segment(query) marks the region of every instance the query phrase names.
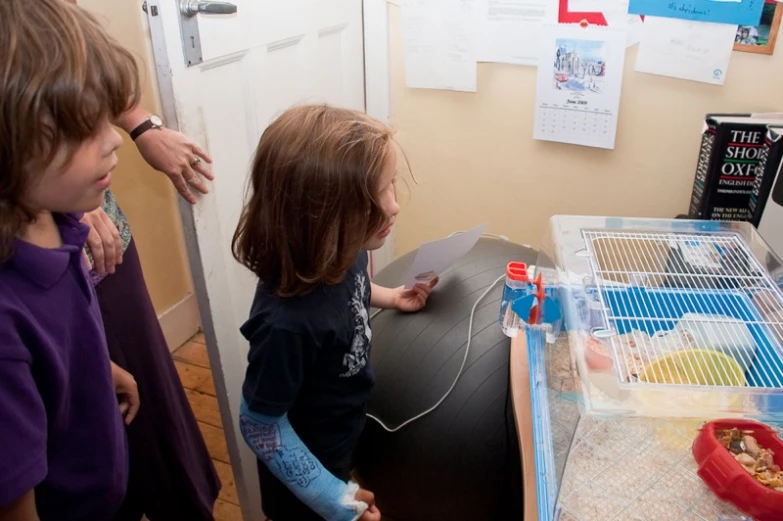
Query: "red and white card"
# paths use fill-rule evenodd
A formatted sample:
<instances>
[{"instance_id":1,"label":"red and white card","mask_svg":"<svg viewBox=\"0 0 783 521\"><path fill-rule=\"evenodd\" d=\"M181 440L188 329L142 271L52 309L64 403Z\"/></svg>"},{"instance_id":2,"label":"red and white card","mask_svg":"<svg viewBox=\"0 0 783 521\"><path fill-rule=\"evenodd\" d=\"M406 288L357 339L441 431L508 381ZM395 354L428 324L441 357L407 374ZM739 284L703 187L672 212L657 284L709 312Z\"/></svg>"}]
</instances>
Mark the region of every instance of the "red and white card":
<instances>
[{"instance_id":1,"label":"red and white card","mask_svg":"<svg viewBox=\"0 0 783 521\"><path fill-rule=\"evenodd\" d=\"M627 29L627 47L634 45L640 41L643 20L643 16L628 14L628 0L559 0L558 23L580 23L585 21L592 25L616 27Z\"/></svg>"}]
</instances>

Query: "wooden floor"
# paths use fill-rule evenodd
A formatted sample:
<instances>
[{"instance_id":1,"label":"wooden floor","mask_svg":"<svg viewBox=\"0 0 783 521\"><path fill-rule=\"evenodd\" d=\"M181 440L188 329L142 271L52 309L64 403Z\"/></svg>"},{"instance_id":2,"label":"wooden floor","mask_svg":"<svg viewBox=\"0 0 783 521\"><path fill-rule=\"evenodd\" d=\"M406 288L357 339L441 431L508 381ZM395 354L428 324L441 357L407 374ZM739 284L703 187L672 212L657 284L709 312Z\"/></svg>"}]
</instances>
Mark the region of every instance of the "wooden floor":
<instances>
[{"instance_id":1,"label":"wooden floor","mask_svg":"<svg viewBox=\"0 0 783 521\"><path fill-rule=\"evenodd\" d=\"M207 446L222 483L222 490L215 506L214 515L216 521L243 521L238 503L237 494L215 393L215 389L203 335L200 334L173 352L174 362Z\"/></svg>"}]
</instances>

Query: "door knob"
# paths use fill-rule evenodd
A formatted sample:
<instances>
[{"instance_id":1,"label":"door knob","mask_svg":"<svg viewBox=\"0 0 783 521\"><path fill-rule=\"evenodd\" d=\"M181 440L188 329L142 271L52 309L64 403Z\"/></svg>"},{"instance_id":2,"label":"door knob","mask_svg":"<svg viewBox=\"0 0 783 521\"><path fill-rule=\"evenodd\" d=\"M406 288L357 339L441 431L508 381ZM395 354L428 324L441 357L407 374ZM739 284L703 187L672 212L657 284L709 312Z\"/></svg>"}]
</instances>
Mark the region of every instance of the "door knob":
<instances>
[{"instance_id":1,"label":"door knob","mask_svg":"<svg viewBox=\"0 0 783 521\"><path fill-rule=\"evenodd\" d=\"M183 16L187 17L191 17L200 13L209 14L233 14L237 12L237 6L233 4L226 2L187 0L180 0L180 10Z\"/></svg>"}]
</instances>

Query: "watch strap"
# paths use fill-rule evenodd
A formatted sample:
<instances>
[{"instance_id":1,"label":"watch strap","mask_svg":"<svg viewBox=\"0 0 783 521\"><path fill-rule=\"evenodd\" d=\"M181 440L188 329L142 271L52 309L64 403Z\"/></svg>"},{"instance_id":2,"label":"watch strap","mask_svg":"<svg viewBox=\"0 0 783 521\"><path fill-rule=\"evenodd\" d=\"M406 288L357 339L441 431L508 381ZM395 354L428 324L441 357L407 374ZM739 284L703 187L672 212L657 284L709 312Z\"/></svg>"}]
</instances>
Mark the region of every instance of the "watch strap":
<instances>
[{"instance_id":1,"label":"watch strap","mask_svg":"<svg viewBox=\"0 0 783 521\"><path fill-rule=\"evenodd\" d=\"M135 141L139 136L154 126L150 118L145 120L130 132L130 138Z\"/></svg>"}]
</instances>

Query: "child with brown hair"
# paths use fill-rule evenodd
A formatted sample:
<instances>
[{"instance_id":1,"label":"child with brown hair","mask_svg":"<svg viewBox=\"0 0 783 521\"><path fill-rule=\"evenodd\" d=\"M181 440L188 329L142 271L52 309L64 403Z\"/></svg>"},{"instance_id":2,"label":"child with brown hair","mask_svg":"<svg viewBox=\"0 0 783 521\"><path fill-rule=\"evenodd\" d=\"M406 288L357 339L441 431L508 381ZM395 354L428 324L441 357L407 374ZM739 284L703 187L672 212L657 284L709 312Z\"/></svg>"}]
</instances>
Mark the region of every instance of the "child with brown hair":
<instances>
[{"instance_id":1,"label":"child with brown hair","mask_svg":"<svg viewBox=\"0 0 783 521\"><path fill-rule=\"evenodd\" d=\"M381 520L372 494L349 482L352 452L365 423L367 404L374 379L369 362L371 331L368 311L370 306L412 312L422 309L437 281L411 289L379 287L369 281L367 251L382 247L399 211L394 185L397 172L397 154L391 129L360 112L326 106L307 105L289 109L266 129L258 145L251 173L251 196L244 209L233 242L234 256L260 278L248 321L240 329L250 343L249 362L243 387L240 425L244 438L257 455L264 513L274 521L326 521Z\"/></svg>"},{"instance_id":2,"label":"child with brown hair","mask_svg":"<svg viewBox=\"0 0 783 521\"><path fill-rule=\"evenodd\" d=\"M138 71L132 56L111 39L94 19L81 10L57 0L1 0L0 5L0 521L108 521L117 510L125 492L128 468L124 424L130 424L139 406L135 381L128 373L110 363L98 303L81 253L89 230L78 221L81 213L98 208L110 183L121 139L108 122L134 105L138 99Z\"/></svg>"}]
</instances>

